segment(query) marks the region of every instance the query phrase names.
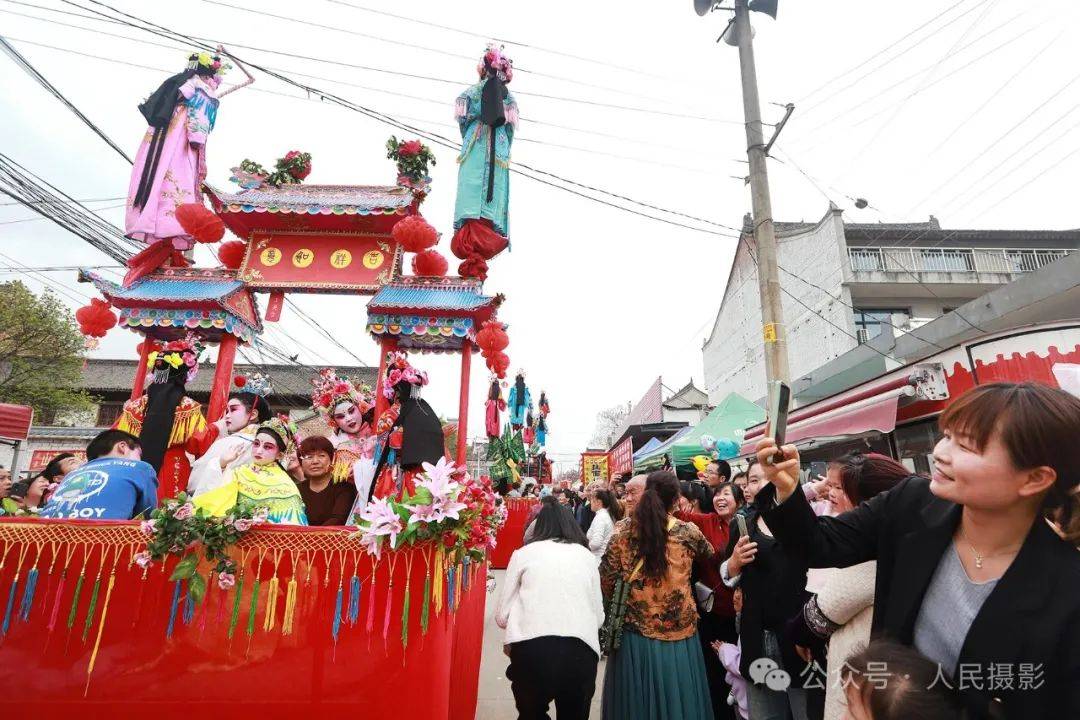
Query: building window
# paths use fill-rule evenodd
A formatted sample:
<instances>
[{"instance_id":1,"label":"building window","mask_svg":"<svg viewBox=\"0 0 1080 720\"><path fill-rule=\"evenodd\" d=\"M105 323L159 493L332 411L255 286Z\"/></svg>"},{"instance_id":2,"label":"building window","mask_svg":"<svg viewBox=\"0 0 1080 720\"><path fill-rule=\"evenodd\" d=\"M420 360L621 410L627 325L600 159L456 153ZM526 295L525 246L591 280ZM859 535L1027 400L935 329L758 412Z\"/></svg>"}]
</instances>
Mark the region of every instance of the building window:
<instances>
[{"instance_id":1,"label":"building window","mask_svg":"<svg viewBox=\"0 0 1080 720\"><path fill-rule=\"evenodd\" d=\"M103 403L98 406L97 417L95 423L95 427L112 427L119 417L123 408L123 403Z\"/></svg>"},{"instance_id":2,"label":"building window","mask_svg":"<svg viewBox=\"0 0 1080 720\"><path fill-rule=\"evenodd\" d=\"M892 324L892 316L896 314L909 315L909 310L905 308L855 308L853 313L857 334L860 342L865 342L882 334Z\"/></svg>"}]
</instances>

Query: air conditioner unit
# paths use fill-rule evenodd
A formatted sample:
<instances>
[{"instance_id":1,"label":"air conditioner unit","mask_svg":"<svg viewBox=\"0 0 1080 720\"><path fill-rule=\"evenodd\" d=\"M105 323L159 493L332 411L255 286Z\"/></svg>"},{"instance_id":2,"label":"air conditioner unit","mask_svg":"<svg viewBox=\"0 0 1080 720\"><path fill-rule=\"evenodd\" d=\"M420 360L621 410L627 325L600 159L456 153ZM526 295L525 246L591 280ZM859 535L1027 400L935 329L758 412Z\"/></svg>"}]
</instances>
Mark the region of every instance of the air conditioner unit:
<instances>
[{"instance_id":1,"label":"air conditioner unit","mask_svg":"<svg viewBox=\"0 0 1080 720\"><path fill-rule=\"evenodd\" d=\"M869 338L867 329L863 328L858 328L856 331L856 338L858 343L861 344L868 342Z\"/></svg>"}]
</instances>

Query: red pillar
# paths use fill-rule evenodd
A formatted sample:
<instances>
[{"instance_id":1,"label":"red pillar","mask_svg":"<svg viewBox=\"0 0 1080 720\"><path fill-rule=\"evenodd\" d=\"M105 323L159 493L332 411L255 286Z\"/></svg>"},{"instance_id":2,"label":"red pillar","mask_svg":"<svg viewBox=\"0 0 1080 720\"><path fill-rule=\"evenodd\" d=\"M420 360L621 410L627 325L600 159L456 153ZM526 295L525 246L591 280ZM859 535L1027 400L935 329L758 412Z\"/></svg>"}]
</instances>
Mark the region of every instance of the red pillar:
<instances>
[{"instance_id":1,"label":"red pillar","mask_svg":"<svg viewBox=\"0 0 1080 720\"><path fill-rule=\"evenodd\" d=\"M153 343L149 337L144 336L143 342L140 345L140 356L133 383L131 398L133 400L138 398L143 394L145 386L145 382L148 370L149 355L152 350Z\"/></svg>"},{"instance_id":2,"label":"red pillar","mask_svg":"<svg viewBox=\"0 0 1080 720\"><path fill-rule=\"evenodd\" d=\"M390 404L383 394L383 387L385 380L387 368L387 354L397 349L397 340L395 336L385 335L381 337L380 350L379 368L375 390L376 394L375 405L375 419L377 420Z\"/></svg>"},{"instance_id":3,"label":"red pillar","mask_svg":"<svg viewBox=\"0 0 1080 720\"><path fill-rule=\"evenodd\" d=\"M221 418L226 407L231 386L233 369L238 342L236 337L229 333L223 333L219 349L215 373L206 415L207 421L211 423Z\"/></svg>"},{"instance_id":4,"label":"red pillar","mask_svg":"<svg viewBox=\"0 0 1080 720\"><path fill-rule=\"evenodd\" d=\"M472 354L472 341L465 339L462 346L462 357L458 422L457 437L457 452L456 465L463 468L466 466L467 458L468 404Z\"/></svg>"}]
</instances>

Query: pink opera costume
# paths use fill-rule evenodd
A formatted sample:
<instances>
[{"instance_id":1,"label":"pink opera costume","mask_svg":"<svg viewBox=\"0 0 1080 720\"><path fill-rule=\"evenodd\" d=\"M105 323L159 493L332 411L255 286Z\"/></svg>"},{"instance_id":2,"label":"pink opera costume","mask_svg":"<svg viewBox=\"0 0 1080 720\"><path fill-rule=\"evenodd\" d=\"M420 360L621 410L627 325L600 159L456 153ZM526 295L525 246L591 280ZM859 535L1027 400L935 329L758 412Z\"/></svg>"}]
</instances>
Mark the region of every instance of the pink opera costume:
<instances>
[{"instance_id":1,"label":"pink opera costume","mask_svg":"<svg viewBox=\"0 0 1080 720\"><path fill-rule=\"evenodd\" d=\"M375 447L377 441L371 423L374 405L373 393L366 384L355 384L348 378L338 377L333 369L325 368L313 382L312 404L315 411L324 416L332 431L329 438L335 449L331 472L332 482L343 482L352 481L356 486L359 498L367 498L370 492L375 472Z\"/></svg>"},{"instance_id":2,"label":"pink opera costume","mask_svg":"<svg viewBox=\"0 0 1080 720\"><path fill-rule=\"evenodd\" d=\"M253 82L254 78L240 65L247 78L243 83L226 89L220 89L221 75L227 68L218 55L199 53L190 55L187 70L167 79L139 108L149 125L135 159L128 194L124 233L129 237L144 242L148 247L128 260L129 271L123 282L127 288L141 277L168 263L179 266L188 265L182 253L193 248L194 240L181 226L176 217L176 209L181 205L201 202L201 187L206 175L206 141L215 124L220 98Z\"/></svg>"}]
</instances>

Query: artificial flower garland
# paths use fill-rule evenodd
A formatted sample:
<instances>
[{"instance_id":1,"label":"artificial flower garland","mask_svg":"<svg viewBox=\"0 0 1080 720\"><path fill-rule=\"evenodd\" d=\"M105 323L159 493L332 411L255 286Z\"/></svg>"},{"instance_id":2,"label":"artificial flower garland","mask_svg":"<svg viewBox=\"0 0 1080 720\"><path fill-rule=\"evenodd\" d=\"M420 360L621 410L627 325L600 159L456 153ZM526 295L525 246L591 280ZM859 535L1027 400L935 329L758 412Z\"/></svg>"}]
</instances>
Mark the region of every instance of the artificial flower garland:
<instances>
[{"instance_id":1,"label":"artificial flower garland","mask_svg":"<svg viewBox=\"0 0 1080 720\"><path fill-rule=\"evenodd\" d=\"M247 190L267 185L274 187L291 184L298 184L307 178L311 171L311 165L312 157L310 153L292 150L283 157L278 159L275 164L275 170L271 172L257 162L247 159L242 160L238 167L232 169L233 175L231 180L238 183Z\"/></svg>"}]
</instances>

